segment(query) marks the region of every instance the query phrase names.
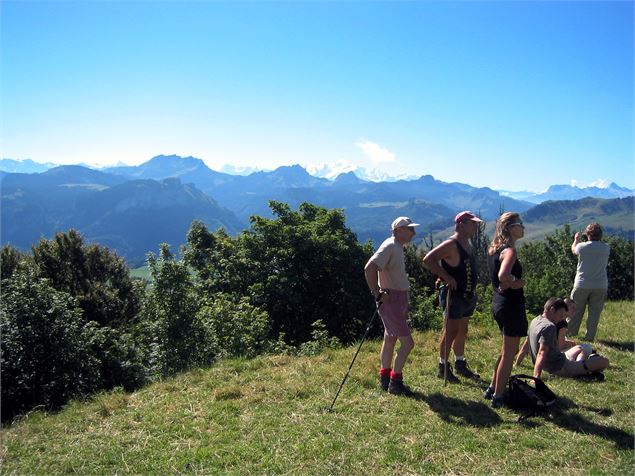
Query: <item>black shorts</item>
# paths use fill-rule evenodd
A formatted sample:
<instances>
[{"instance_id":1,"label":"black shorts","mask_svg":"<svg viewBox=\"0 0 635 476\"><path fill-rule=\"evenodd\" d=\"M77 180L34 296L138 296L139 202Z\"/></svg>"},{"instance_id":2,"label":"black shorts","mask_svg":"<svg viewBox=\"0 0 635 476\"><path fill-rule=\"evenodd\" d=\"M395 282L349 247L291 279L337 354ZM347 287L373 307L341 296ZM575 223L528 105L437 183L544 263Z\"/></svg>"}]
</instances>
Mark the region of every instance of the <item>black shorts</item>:
<instances>
[{"instance_id":1,"label":"black shorts","mask_svg":"<svg viewBox=\"0 0 635 476\"><path fill-rule=\"evenodd\" d=\"M510 307L504 306L497 309L493 310L493 316L497 323L502 334L509 337L524 337L527 335L528 325L524 306L520 307L516 306Z\"/></svg>"},{"instance_id":2,"label":"black shorts","mask_svg":"<svg viewBox=\"0 0 635 476\"><path fill-rule=\"evenodd\" d=\"M446 316L446 310L447 286L444 286L440 289L439 300L440 305L443 310L443 315L449 319L459 319L473 316L477 302L477 297L475 293L464 293L453 291L450 292L450 303L449 316Z\"/></svg>"}]
</instances>

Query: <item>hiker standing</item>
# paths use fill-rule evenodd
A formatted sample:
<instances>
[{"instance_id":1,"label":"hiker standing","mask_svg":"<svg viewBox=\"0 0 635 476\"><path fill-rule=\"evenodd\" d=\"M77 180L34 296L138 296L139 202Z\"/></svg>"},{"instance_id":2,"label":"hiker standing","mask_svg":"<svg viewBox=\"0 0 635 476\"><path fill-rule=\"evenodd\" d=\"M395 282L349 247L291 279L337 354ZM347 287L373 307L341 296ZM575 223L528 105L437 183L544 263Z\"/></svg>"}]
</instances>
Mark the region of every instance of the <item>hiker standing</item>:
<instances>
[{"instance_id":1,"label":"hiker standing","mask_svg":"<svg viewBox=\"0 0 635 476\"><path fill-rule=\"evenodd\" d=\"M502 214L496 222L495 236L488 249L488 269L493 288L492 303L493 316L497 323L501 332L503 341L500 355L497 360L491 383L484 393L484 398L491 398L492 407L497 408L502 407L504 400L503 395L512 367L514 358L518 351L521 337L526 336L528 326L526 316L522 274L522 267L517 257L515 246L516 241L524 236L524 226L518 213L508 212Z\"/></svg>"},{"instance_id":2,"label":"hiker standing","mask_svg":"<svg viewBox=\"0 0 635 476\"><path fill-rule=\"evenodd\" d=\"M392 236L384 241L367 263L364 270L366 280L372 294L381 304L379 312L385 330L380 355L381 362L380 375L380 387L392 394L403 395L411 395L411 391L403 382L402 371L408 356L415 345L407 322L408 312L408 298L409 282L405 267L405 258L403 246L411 241L416 234L415 227L419 225L413 222L409 217L399 217L391 223ZM393 354L397 339L401 342L393 363Z\"/></svg>"},{"instance_id":3,"label":"hiker standing","mask_svg":"<svg viewBox=\"0 0 635 476\"><path fill-rule=\"evenodd\" d=\"M600 241L602 237L602 229L598 223L591 223L585 228L586 242L580 242L580 233L576 233L571 247L572 253L578 256L578 265L571 297L576 302L576 311L571 318L568 327L568 336L574 336L578 333L585 310L588 303L588 312L587 327L584 339L592 342L595 337L600 317L607 295L608 282L607 273L607 268L610 251L610 245Z\"/></svg>"},{"instance_id":4,"label":"hiker standing","mask_svg":"<svg viewBox=\"0 0 635 476\"><path fill-rule=\"evenodd\" d=\"M458 382L448 361L449 353L448 347L452 348L455 358L455 368L457 373L468 378L480 377L469 369L465 357L465 342L467 334L469 318L473 315L477 301L475 290L477 279L476 259L470 239L475 236L482 220L469 211L462 211L454 217L455 232L450 238L428 252L423 259L423 264L443 281L440 291L439 302L444 311L444 325L439 344L439 363L436 377L445 378L450 382Z\"/></svg>"}]
</instances>

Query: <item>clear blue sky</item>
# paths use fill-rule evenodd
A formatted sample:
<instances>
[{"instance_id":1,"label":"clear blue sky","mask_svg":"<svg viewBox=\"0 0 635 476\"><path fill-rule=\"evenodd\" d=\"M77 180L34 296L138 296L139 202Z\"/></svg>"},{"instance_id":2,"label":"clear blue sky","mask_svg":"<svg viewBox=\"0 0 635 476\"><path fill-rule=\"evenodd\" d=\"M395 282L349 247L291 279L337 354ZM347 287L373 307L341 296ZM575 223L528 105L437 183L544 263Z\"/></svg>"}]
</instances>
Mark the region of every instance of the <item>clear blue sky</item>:
<instances>
[{"instance_id":1,"label":"clear blue sky","mask_svg":"<svg viewBox=\"0 0 635 476\"><path fill-rule=\"evenodd\" d=\"M629 1L357 2L122 2L4 2L0 3L1 33L1 157L59 163L140 164L159 154L193 155L217 170L223 164L272 168L280 165L346 162L399 174L430 174L439 179L513 190L540 191L550 184L575 183L583 186L602 180L635 189L633 83L633 3Z\"/></svg>"}]
</instances>

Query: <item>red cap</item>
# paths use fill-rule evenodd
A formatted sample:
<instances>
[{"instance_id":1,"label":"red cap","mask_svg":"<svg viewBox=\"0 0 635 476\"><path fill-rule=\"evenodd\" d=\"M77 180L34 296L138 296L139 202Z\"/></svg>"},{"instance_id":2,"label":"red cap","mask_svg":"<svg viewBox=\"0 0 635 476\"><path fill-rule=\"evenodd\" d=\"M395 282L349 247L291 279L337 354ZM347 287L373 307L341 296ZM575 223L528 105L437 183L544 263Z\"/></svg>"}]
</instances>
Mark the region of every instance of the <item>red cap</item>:
<instances>
[{"instance_id":1,"label":"red cap","mask_svg":"<svg viewBox=\"0 0 635 476\"><path fill-rule=\"evenodd\" d=\"M456 224L466 220L471 220L477 222L483 222L483 220L482 220L469 211L462 211L456 215L454 220Z\"/></svg>"}]
</instances>

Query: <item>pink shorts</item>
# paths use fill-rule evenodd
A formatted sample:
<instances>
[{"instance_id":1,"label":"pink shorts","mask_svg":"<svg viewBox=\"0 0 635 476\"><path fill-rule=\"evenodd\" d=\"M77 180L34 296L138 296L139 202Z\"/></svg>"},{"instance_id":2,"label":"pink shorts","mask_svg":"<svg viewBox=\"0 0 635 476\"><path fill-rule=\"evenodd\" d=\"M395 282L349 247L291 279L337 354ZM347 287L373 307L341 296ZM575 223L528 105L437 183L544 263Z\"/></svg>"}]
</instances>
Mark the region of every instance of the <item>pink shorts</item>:
<instances>
[{"instance_id":1,"label":"pink shorts","mask_svg":"<svg viewBox=\"0 0 635 476\"><path fill-rule=\"evenodd\" d=\"M391 336L396 337L407 336L411 335L411 331L407 323L408 313L408 291L396 290L388 289L389 297L387 302L382 303L379 309L379 314L382 320L385 330L385 334Z\"/></svg>"}]
</instances>

